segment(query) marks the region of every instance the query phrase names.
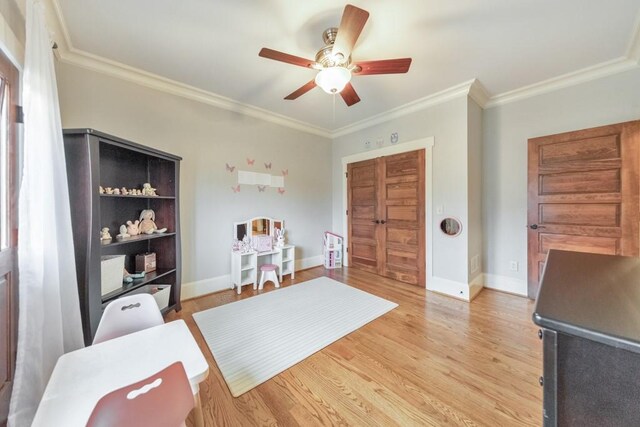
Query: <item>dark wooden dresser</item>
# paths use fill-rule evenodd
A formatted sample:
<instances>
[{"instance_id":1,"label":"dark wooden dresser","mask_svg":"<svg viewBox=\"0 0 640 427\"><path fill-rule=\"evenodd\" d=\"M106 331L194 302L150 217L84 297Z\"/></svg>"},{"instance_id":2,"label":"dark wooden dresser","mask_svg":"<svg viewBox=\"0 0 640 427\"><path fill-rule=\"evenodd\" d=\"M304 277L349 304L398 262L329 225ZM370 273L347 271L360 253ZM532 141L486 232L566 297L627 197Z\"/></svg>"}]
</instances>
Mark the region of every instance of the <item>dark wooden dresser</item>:
<instances>
[{"instance_id":1,"label":"dark wooden dresser","mask_svg":"<svg viewBox=\"0 0 640 427\"><path fill-rule=\"evenodd\" d=\"M533 321L542 328L539 334L543 341L543 376L539 379L543 387L543 422L545 426L640 426L640 258L550 250L533 314Z\"/></svg>"}]
</instances>

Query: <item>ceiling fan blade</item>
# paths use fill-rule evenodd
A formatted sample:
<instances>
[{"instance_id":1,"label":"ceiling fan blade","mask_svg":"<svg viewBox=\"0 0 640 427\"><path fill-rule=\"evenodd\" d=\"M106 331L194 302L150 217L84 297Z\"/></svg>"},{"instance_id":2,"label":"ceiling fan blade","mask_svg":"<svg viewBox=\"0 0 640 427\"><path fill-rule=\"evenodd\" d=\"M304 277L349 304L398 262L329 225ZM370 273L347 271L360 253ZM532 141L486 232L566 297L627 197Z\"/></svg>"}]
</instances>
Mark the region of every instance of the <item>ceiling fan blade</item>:
<instances>
[{"instance_id":1,"label":"ceiling fan blade","mask_svg":"<svg viewBox=\"0 0 640 427\"><path fill-rule=\"evenodd\" d=\"M347 83L345 87L340 93L341 96L345 102L347 106L351 106L359 102L361 100L360 99L356 92L351 83Z\"/></svg>"},{"instance_id":2,"label":"ceiling fan blade","mask_svg":"<svg viewBox=\"0 0 640 427\"><path fill-rule=\"evenodd\" d=\"M286 100L294 100L298 98L300 96L306 93L317 86L315 82L315 80L312 80L307 83L301 87L284 98Z\"/></svg>"},{"instance_id":3,"label":"ceiling fan blade","mask_svg":"<svg viewBox=\"0 0 640 427\"><path fill-rule=\"evenodd\" d=\"M369 12L351 5L347 4L344 10L340 25L336 37L332 51L332 55L342 54L344 58L348 58L351 54L351 52L369 16Z\"/></svg>"},{"instance_id":4,"label":"ceiling fan blade","mask_svg":"<svg viewBox=\"0 0 640 427\"><path fill-rule=\"evenodd\" d=\"M389 74L404 73L408 71L412 61L412 58L400 58L398 59L363 61L355 63L355 68L351 71L357 75Z\"/></svg>"},{"instance_id":5,"label":"ceiling fan blade","mask_svg":"<svg viewBox=\"0 0 640 427\"><path fill-rule=\"evenodd\" d=\"M291 64L307 68L312 68L316 65L315 61L299 57L281 52L267 48L262 48L260 52L259 51L259 56L266 58Z\"/></svg>"}]
</instances>

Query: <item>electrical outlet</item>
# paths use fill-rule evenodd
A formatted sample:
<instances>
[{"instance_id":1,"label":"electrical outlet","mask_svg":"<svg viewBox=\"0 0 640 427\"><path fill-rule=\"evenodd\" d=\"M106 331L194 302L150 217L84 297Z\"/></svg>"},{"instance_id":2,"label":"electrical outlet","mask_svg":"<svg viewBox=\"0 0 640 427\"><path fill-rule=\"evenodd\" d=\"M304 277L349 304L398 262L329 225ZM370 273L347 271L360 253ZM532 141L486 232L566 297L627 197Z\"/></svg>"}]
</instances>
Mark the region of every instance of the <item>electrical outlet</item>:
<instances>
[{"instance_id":1,"label":"electrical outlet","mask_svg":"<svg viewBox=\"0 0 640 427\"><path fill-rule=\"evenodd\" d=\"M517 272L519 269L519 263L516 261L510 261L510 270L513 271Z\"/></svg>"},{"instance_id":2,"label":"electrical outlet","mask_svg":"<svg viewBox=\"0 0 640 427\"><path fill-rule=\"evenodd\" d=\"M367 141L369 140L365 141L365 144L364 142L365 149L369 149L371 146L371 141Z\"/></svg>"}]
</instances>

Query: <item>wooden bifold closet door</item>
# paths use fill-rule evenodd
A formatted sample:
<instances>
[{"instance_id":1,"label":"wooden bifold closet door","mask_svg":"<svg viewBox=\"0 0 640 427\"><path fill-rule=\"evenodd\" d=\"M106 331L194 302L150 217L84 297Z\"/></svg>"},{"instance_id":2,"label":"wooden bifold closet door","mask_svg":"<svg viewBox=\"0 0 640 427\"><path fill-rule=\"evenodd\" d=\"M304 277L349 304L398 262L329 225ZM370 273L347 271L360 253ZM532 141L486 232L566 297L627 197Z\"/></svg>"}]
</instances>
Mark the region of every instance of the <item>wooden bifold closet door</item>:
<instances>
[{"instance_id":1,"label":"wooden bifold closet door","mask_svg":"<svg viewBox=\"0 0 640 427\"><path fill-rule=\"evenodd\" d=\"M348 253L350 266L368 271L397 280L419 286L425 286L426 259L425 254L425 149L348 164L347 166L348 194Z\"/></svg>"}]
</instances>

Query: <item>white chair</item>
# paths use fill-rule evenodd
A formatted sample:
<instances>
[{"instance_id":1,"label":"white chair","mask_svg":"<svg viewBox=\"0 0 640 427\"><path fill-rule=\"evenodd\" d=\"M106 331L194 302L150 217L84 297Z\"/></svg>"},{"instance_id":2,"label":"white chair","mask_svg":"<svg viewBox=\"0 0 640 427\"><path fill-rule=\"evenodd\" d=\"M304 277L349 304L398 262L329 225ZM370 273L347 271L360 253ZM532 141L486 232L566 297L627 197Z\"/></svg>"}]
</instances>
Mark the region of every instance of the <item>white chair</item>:
<instances>
[{"instance_id":1,"label":"white chair","mask_svg":"<svg viewBox=\"0 0 640 427\"><path fill-rule=\"evenodd\" d=\"M116 299L107 305L97 329L93 342L95 344L125 335L145 329L163 324L164 320L156 302L152 295L141 293Z\"/></svg>"},{"instance_id":2,"label":"white chair","mask_svg":"<svg viewBox=\"0 0 640 427\"><path fill-rule=\"evenodd\" d=\"M274 283L276 288L280 287L277 274L277 266L274 264L265 264L260 267L261 275L258 289L262 290L265 282L270 281Z\"/></svg>"}]
</instances>

